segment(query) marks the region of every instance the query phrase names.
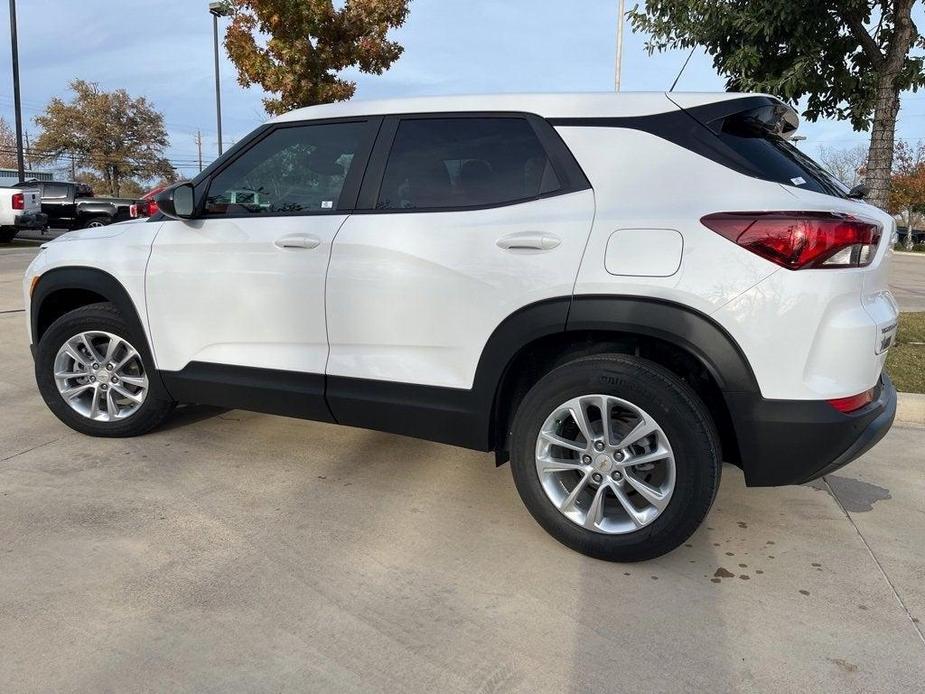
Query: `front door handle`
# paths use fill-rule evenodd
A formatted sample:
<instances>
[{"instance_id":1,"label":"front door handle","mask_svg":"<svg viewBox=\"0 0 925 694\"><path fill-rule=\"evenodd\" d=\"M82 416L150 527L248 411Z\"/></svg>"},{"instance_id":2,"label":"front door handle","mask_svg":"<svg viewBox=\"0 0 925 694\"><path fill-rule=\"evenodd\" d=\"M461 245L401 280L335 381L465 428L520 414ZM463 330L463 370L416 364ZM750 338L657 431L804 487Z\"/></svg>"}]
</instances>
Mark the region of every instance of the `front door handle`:
<instances>
[{"instance_id":1,"label":"front door handle","mask_svg":"<svg viewBox=\"0 0 925 694\"><path fill-rule=\"evenodd\" d=\"M507 250L521 250L525 249L536 250L551 250L560 245L561 241L558 237L552 234L539 232L519 232L506 235L497 240L497 245L501 248Z\"/></svg>"},{"instance_id":2,"label":"front door handle","mask_svg":"<svg viewBox=\"0 0 925 694\"><path fill-rule=\"evenodd\" d=\"M316 237L304 234L295 234L280 238L275 241L275 245L280 248L292 248L313 249L320 245L321 241Z\"/></svg>"}]
</instances>

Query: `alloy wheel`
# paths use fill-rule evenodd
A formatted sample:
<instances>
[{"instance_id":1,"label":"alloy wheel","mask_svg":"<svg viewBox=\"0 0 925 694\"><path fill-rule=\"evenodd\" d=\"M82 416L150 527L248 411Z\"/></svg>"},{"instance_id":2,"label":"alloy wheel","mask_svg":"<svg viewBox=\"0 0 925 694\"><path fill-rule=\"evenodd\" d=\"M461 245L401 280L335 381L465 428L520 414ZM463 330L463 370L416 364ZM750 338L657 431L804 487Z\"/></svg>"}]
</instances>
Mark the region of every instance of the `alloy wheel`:
<instances>
[{"instance_id":1,"label":"alloy wheel","mask_svg":"<svg viewBox=\"0 0 925 694\"><path fill-rule=\"evenodd\" d=\"M590 394L571 399L558 406L544 421L536 441L536 471L545 494L561 513L575 524L592 531L605 534L627 534L649 525L658 518L669 504L675 485L675 457L665 432L651 416L634 404L617 397L601 394Z\"/></svg>"},{"instance_id":2,"label":"alloy wheel","mask_svg":"<svg viewBox=\"0 0 925 694\"><path fill-rule=\"evenodd\" d=\"M54 361L54 379L60 395L71 408L83 416L96 421L107 422L125 419L135 413L143 404L148 393L148 379L139 353L127 340L109 332L99 331L86 331L78 334L67 340L58 351Z\"/></svg>"}]
</instances>

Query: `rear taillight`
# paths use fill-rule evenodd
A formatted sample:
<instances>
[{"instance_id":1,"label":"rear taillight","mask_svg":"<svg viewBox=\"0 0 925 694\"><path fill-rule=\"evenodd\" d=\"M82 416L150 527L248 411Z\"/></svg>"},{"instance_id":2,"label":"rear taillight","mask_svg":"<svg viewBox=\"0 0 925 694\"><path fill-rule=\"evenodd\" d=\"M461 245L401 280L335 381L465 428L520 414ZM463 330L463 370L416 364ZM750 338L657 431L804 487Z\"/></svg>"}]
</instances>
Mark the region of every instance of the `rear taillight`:
<instances>
[{"instance_id":1,"label":"rear taillight","mask_svg":"<svg viewBox=\"0 0 925 694\"><path fill-rule=\"evenodd\" d=\"M708 215L701 219L701 223L728 239L770 261L792 270L811 268L840 268L866 266L873 260L882 231L878 224L846 215L821 212L728 212Z\"/></svg>"},{"instance_id":2,"label":"rear taillight","mask_svg":"<svg viewBox=\"0 0 925 694\"><path fill-rule=\"evenodd\" d=\"M159 210L158 209L158 205L154 199L150 199L146 201L147 207L147 216L153 216L157 214Z\"/></svg>"},{"instance_id":3,"label":"rear taillight","mask_svg":"<svg viewBox=\"0 0 925 694\"><path fill-rule=\"evenodd\" d=\"M25 210L24 193L15 193L12 197L12 209L17 210Z\"/></svg>"},{"instance_id":4,"label":"rear taillight","mask_svg":"<svg viewBox=\"0 0 925 694\"><path fill-rule=\"evenodd\" d=\"M837 410L843 413L849 413L858 410L872 402L876 396L876 387L856 395L838 399L828 400L828 403Z\"/></svg>"}]
</instances>

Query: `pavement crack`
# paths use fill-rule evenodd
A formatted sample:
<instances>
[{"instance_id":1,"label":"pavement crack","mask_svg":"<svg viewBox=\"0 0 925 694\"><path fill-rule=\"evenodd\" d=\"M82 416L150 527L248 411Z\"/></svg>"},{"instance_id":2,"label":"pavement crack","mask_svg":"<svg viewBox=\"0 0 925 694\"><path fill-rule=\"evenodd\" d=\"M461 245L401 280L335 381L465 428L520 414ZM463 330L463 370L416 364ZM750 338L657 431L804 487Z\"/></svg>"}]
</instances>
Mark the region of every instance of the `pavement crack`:
<instances>
[{"instance_id":1,"label":"pavement crack","mask_svg":"<svg viewBox=\"0 0 925 694\"><path fill-rule=\"evenodd\" d=\"M863 543L869 554L889 586L896 600L907 616L913 628L925 648L925 638L919 625L916 621L900 595L896 587L874 552L849 513L836 494L829 482L827 475L822 478L830 494Z\"/></svg>"},{"instance_id":2,"label":"pavement crack","mask_svg":"<svg viewBox=\"0 0 925 694\"><path fill-rule=\"evenodd\" d=\"M62 437L53 440L44 442L18 452L6 457L0 458L0 462L6 462L35 450L61 441L66 437Z\"/></svg>"},{"instance_id":3,"label":"pavement crack","mask_svg":"<svg viewBox=\"0 0 925 694\"><path fill-rule=\"evenodd\" d=\"M20 313L24 313L26 309L13 309L11 310L0 310L0 315L9 314Z\"/></svg>"}]
</instances>

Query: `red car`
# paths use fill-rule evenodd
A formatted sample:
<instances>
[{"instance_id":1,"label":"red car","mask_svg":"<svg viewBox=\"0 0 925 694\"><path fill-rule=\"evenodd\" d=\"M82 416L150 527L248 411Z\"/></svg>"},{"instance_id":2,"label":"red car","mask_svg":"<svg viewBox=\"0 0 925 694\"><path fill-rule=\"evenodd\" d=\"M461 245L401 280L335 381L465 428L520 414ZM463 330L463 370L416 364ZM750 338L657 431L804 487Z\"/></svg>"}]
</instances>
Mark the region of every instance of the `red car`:
<instances>
[{"instance_id":1,"label":"red car","mask_svg":"<svg viewBox=\"0 0 925 694\"><path fill-rule=\"evenodd\" d=\"M158 207L154 198L160 192L169 187L169 185L164 185L155 188L147 192L142 196L137 204L131 206L130 214L132 218L145 217L149 217L158 213Z\"/></svg>"}]
</instances>

